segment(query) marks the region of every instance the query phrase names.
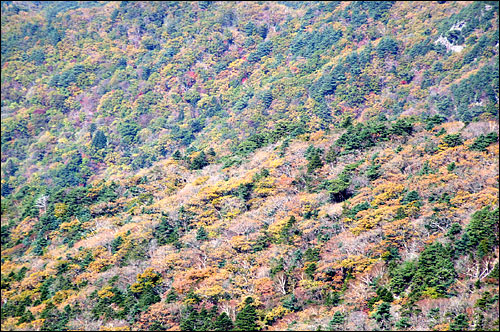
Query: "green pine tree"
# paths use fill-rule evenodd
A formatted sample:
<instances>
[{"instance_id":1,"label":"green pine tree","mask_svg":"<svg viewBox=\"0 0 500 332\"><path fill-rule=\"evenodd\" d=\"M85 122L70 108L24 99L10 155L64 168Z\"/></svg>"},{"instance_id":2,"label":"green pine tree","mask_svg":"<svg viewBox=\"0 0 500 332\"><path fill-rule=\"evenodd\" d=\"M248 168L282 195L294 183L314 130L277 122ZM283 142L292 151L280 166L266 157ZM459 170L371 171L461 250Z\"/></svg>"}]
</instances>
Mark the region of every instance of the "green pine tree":
<instances>
[{"instance_id":1,"label":"green pine tree","mask_svg":"<svg viewBox=\"0 0 500 332\"><path fill-rule=\"evenodd\" d=\"M268 107L269 108L272 103L273 99L273 96L271 91L269 90L265 90L262 95L262 100L263 104L267 110Z\"/></svg>"},{"instance_id":2,"label":"green pine tree","mask_svg":"<svg viewBox=\"0 0 500 332\"><path fill-rule=\"evenodd\" d=\"M345 319L345 315L343 314L339 311L336 311L334 315L328 326L330 330L336 331L344 329L343 328L343 327Z\"/></svg>"},{"instance_id":3,"label":"green pine tree","mask_svg":"<svg viewBox=\"0 0 500 332\"><path fill-rule=\"evenodd\" d=\"M111 243L111 250L112 254L116 253L119 249L120 246L123 242L123 238L121 236L117 236Z\"/></svg>"},{"instance_id":4,"label":"green pine tree","mask_svg":"<svg viewBox=\"0 0 500 332\"><path fill-rule=\"evenodd\" d=\"M453 331L464 331L468 330L469 326L469 323L466 315L464 314L460 314L456 316L454 320L450 325L450 330Z\"/></svg>"},{"instance_id":5,"label":"green pine tree","mask_svg":"<svg viewBox=\"0 0 500 332\"><path fill-rule=\"evenodd\" d=\"M290 240L290 231L293 227L296 222L296 220L295 216L292 215L287 223L282 229L280 233L280 240L281 240L288 243Z\"/></svg>"},{"instance_id":6,"label":"green pine tree","mask_svg":"<svg viewBox=\"0 0 500 332\"><path fill-rule=\"evenodd\" d=\"M208 240L208 234L203 226L201 226L198 230L196 236L196 240L199 241L203 241Z\"/></svg>"},{"instance_id":7,"label":"green pine tree","mask_svg":"<svg viewBox=\"0 0 500 332\"><path fill-rule=\"evenodd\" d=\"M412 326L411 325L408 317L404 317L397 321L395 325L396 327L397 328L401 330L406 329L407 329Z\"/></svg>"},{"instance_id":8,"label":"green pine tree","mask_svg":"<svg viewBox=\"0 0 500 332\"><path fill-rule=\"evenodd\" d=\"M416 201L420 201L420 197L417 191L414 190L409 192L408 193L401 202L403 204L407 204Z\"/></svg>"},{"instance_id":9,"label":"green pine tree","mask_svg":"<svg viewBox=\"0 0 500 332\"><path fill-rule=\"evenodd\" d=\"M154 321L149 328L149 331L163 331L167 329L167 328L160 323L161 322L155 321Z\"/></svg>"},{"instance_id":10,"label":"green pine tree","mask_svg":"<svg viewBox=\"0 0 500 332\"><path fill-rule=\"evenodd\" d=\"M140 308L144 310L148 308L151 305L160 301L162 299L161 298L156 289L150 285L147 285L144 289L140 296L138 304Z\"/></svg>"},{"instance_id":11,"label":"green pine tree","mask_svg":"<svg viewBox=\"0 0 500 332\"><path fill-rule=\"evenodd\" d=\"M247 297L245 300L245 305L243 309L237 314L235 321L235 329L238 331L252 331L259 330L259 326L256 324L257 320L257 314L254 306L253 305L253 298Z\"/></svg>"},{"instance_id":12,"label":"green pine tree","mask_svg":"<svg viewBox=\"0 0 500 332\"><path fill-rule=\"evenodd\" d=\"M443 137L443 141L447 146L451 147L455 147L463 144L463 140L460 133L456 133L458 134L450 134Z\"/></svg>"},{"instance_id":13,"label":"green pine tree","mask_svg":"<svg viewBox=\"0 0 500 332\"><path fill-rule=\"evenodd\" d=\"M182 158L181 152L178 150L177 150L172 154L172 158L175 160L181 160Z\"/></svg>"},{"instance_id":14,"label":"green pine tree","mask_svg":"<svg viewBox=\"0 0 500 332\"><path fill-rule=\"evenodd\" d=\"M174 289L173 289L167 294L165 302L170 303L171 303L176 301L178 297Z\"/></svg>"},{"instance_id":15,"label":"green pine tree","mask_svg":"<svg viewBox=\"0 0 500 332\"><path fill-rule=\"evenodd\" d=\"M308 172L310 173L314 171L315 169L320 168L323 166L323 162L322 162L320 157L318 153L313 153L308 165Z\"/></svg>"},{"instance_id":16,"label":"green pine tree","mask_svg":"<svg viewBox=\"0 0 500 332\"><path fill-rule=\"evenodd\" d=\"M389 328L390 328L391 324L390 319L391 319L390 308L391 307L389 303L385 302L383 302L378 306L376 311L372 316L377 322L379 325L381 329L385 330Z\"/></svg>"},{"instance_id":17,"label":"green pine tree","mask_svg":"<svg viewBox=\"0 0 500 332\"><path fill-rule=\"evenodd\" d=\"M421 290L422 291L433 286L440 294L445 294L450 285L455 281L456 274L450 250L445 248L441 243L437 242L427 246L422 252L418 260L417 269L412 283L415 291Z\"/></svg>"},{"instance_id":18,"label":"green pine tree","mask_svg":"<svg viewBox=\"0 0 500 332\"><path fill-rule=\"evenodd\" d=\"M174 243L177 241L179 236L176 228L172 225L171 224L169 219L165 217L162 217L162 221L161 222L155 229L154 235L157 240L159 245L162 245Z\"/></svg>"},{"instance_id":19,"label":"green pine tree","mask_svg":"<svg viewBox=\"0 0 500 332\"><path fill-rule=\"evenodd\" d=\"M194 331L198 330L199 325L198 312L194 307L190 306L188 306L186 310L188 314L186 317L181 319L180 326L181 330L186 331Z\"/></svg>"},{"instance_id":20,"label":"green pine tree","mask_svg":"<svg viewBox=\"0 0 500 332\"><path fill-rule=\"evenodd\" d=\"M366 173L365 173L368 178L368 179L372 181L377 179L380 175L379 168L380 170L380 165L372 164L367 168Z\"/></svg>"},{"instance_id":21,"label":"green pine tree","mask_svg":"<svg viewBox=\"0 0 500 332\"><path fill-rule=\"evenodd\" d=\"M328 163L335 163L337 160L337 152L332 144L329 149L325 157L325 161Z\"/></svg>"},{"instance_id":22,"label":"green pine tree","mask_svg":"<svg viewBox=\"0 0 500 332\"><path fill-rule=\"evenodd\" d=\"M494 232L490 231L497 227L499 218L499 209L492 210L491 212L489 207L486 207L474 213L470 222L465 229L470 238L469 248L479 248L479 255L483 256L492 250L493 247L498 245L499 241L498 232Z\"/></svg>"},{"instance_id":23,"label":"green pine tree","mask_svg":"<svg viewBox=\"0 0 500 332\"><path fill-rule=\"evenodd\" d=\"M389 303L393 301L394 301L394 299L393 295L387 288L383 287L379 287L376 292L378 299L382 300Z\"/></svg>"},{"instance_id":24,"label":"green pine tree","mask_svg":"<svg viewBox=\"0 0 500 332\"><path fill-rule=\"evenodd\" d=\"M196 170L201 169L204 167L208 165L208 161L207 161L205 153L202 151L192 160L190 167L191 170Z\"/></svg>"},{"instance_id":25,"label":"green pine tree","mask_svg":"<svg viewBox=\"0 0 500 332\"><path fill-rule=\"evenodd\" d=\"M106 148L107 144L107 138L104 133L100 130L97 130L94 135L92 142L92 146L93 146L98 149L102 149Z\"/></svg>"},{"instance_id":26,"label":"green pine tree","mask_svg":"<svg viewBox=\"0 0 500 332\"><path fill-rule=\"evenodd\" d=\"M230 331L234 326L232 321L229 317L225 312L222 312L216 319L213 325L213 330L216 331Z\"/></svg>"},{"instance_id":27,"label":"green pine tree","mask_svg":"<svg viewBox=\"0 0 500 332\"><path fill-rule=\"evenodd\" d=\"M215 151L214 151L213 147L210 147L210 148L207 153L209 155L213 157L217 156L216 155Z\"/></svg>"}]
</instances>

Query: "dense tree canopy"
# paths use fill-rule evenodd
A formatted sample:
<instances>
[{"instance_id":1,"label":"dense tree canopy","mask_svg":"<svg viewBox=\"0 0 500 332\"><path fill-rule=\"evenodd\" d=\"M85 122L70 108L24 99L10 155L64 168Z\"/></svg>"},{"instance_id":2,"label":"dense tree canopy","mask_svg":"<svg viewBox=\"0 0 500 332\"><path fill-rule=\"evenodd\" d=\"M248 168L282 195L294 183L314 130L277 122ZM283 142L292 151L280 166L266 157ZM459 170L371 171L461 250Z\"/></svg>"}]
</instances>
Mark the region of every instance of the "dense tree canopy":
<instances>
[{"instance_id":1,"label":"dense tree canopy","mask_svg":"<svg viewBox=\"0 0 500 332\"><path fill-rule=\"evenodd\" d=\"M2 88L1 155L1 250L2 330L370 330L498 330L498 105L498 2L292 1L265 2L5 1L1 3L2 27L1 44Z\"/></svg>"}]
</instances>

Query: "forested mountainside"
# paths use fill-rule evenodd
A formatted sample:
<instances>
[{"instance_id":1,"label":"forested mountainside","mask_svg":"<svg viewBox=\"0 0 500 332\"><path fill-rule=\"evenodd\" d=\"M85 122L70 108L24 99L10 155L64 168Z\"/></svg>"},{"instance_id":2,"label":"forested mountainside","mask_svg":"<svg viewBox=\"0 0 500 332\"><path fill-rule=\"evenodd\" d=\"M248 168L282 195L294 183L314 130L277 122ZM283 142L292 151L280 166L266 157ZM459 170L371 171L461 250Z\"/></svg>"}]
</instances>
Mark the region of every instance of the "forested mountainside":
<instances>
[{"instance_id":1,"label":"forested mountainside","mask_svg":"<svg viewBox=\"0 0 500 332\"><path fill-rule=\"evenodd\" d=\"M216 330L499 330L499 167L498 118L499 96L499 5L493 1L267 2L1 1L1 330Z\"/></svg>"}]
</instances>

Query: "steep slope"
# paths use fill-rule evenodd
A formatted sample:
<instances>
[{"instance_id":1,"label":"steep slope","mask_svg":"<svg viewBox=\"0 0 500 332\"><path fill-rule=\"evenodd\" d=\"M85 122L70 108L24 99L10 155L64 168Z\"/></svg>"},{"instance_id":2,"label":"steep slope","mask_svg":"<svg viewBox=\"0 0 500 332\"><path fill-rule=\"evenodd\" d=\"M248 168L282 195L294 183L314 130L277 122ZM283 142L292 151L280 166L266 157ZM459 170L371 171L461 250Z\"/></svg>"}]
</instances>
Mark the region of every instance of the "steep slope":
<instances>
[{"instance_id":1,"label":"steep slope","mask_svg":"<svg viewBox=\"0 0 500 332\"><path fill-rule=\"evenodd\" d=\"M2 2L2 329L169 330L287 329L410 330L498 329L498 3L494 2Z\"/></svg>"}]
</instances>

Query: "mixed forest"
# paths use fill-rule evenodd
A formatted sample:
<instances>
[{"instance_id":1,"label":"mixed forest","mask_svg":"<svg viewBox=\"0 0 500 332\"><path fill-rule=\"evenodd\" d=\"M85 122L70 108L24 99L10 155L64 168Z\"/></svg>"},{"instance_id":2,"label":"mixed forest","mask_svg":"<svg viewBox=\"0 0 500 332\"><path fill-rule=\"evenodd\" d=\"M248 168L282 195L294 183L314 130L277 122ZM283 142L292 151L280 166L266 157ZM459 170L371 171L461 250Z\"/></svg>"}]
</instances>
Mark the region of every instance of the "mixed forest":
<instances>
[{"instance_id":1,"label":"mixed forest","mask_svg":"<svg viewBox=\"0 0 500 332\"><path fill-rule=\"evenodd\" d=\"M228 2L206 1L1 1L1 330L189 331L380 330L482 331L499 329L499 31L499 4L495 1L320 1Z\"/></svg>"}]
</instances>

